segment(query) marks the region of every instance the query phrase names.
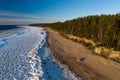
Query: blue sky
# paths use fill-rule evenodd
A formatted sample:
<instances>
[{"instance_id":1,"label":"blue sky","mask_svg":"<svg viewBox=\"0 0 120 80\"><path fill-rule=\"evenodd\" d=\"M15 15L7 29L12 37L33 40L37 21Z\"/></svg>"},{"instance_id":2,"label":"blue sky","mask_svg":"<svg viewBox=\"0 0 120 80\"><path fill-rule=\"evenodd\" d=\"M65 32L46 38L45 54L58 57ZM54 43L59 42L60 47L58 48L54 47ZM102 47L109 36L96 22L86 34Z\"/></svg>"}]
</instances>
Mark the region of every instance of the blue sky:
<instances>
[{"instance_id":1,"label":"blue sky","mask_svg":"<svg viewBox=\"0 0 120 80\"><path fill-rule=\"evenodd\" d=\"M79 17L81 17L91 15L109 14L115 14L120 12L120 0L0 0L0 24L22 24L39 23L45 23L52 22L63 21L73 19Z\"/></svg>"}]
</instances>

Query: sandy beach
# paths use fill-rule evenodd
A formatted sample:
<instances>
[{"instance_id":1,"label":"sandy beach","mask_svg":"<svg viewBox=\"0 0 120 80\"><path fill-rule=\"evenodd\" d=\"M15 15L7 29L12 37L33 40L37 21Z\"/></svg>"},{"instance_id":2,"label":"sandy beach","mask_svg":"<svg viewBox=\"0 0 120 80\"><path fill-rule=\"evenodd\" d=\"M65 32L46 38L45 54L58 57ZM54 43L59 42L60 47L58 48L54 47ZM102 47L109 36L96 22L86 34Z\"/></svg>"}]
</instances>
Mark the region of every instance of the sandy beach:
<instances>
[{"instance_id":1,"label":"sandy beach","mask_svg":"<svg viewBox=\"0 0 120 80\"><path fill-rule=\"evenodd\" d=\"M66 39L63 37L57 32L51 29L47 29L49 37L48 39L49 45L53 53L57 60L58 59L61 63L66 64L67 64L72 71L74 71L74 72L85 80L120 80L120 64L111 60L108 60L100 56L99 56L92 54L92 51L91 51L81 44L76 42L74 42L70 40Z\"/></svg>"}]
</instances>

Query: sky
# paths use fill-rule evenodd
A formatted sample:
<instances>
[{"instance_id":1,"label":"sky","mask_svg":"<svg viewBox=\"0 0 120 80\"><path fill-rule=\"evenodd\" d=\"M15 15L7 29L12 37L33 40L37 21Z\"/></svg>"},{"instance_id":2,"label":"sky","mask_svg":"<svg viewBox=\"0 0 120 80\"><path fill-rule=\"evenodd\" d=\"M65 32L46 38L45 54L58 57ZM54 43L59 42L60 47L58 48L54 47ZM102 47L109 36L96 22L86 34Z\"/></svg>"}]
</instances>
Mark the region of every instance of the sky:
<instances>
[{"instance_id":1,"label":"sky","mask_svg":"<svg viewBox=\"0 0 120 80\"><path fill-rule=\"evenodd\" d=\"M90 15L94 15L109 14L113 14L120 13L120 0L0 0L0 25L13 24L25 24L42 23L46 23L59 22L57 21L63 22L67 20L70 20L75 18L82 17Z\"/></svg>"}]
</instances>

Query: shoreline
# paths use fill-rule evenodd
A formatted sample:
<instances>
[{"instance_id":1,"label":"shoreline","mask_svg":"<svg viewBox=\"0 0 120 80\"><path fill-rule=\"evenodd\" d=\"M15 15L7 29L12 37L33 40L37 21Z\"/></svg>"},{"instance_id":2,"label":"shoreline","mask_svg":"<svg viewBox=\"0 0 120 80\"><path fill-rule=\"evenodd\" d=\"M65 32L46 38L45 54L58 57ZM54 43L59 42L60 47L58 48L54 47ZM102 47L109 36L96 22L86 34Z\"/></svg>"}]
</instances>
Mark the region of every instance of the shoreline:
<instances>
[{"instance_id":1,"label":"shoreline","mask_svg":"<svg viewBox=\"0 0 120 80\"><path fill-rule=\"evenodd\" d=\"M81 77L86 80L119 80L120 78L119 73L120 75L120 64L116 62L109 60L106 59L96 55L90 54L93 53L81 44L74 42L70 40L66 39L59 34L60 33L53 31L55 30L49 29L47 27L48 37L48 43L56 59L58 59L61 63L66 64L67 64L70 69L74 72Z\"/></svg>"}]
</instances>

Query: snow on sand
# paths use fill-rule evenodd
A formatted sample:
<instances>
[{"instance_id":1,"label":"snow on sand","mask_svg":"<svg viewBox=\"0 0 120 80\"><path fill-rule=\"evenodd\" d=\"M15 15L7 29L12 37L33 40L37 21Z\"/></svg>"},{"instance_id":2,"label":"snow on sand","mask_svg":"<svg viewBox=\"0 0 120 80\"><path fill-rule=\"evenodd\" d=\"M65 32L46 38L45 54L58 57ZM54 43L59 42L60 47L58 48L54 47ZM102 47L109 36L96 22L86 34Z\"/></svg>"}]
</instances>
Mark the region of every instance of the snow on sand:
<instances>
[{"instance_id":1,"label":"snow on sand","mask_svg":"<svg viewBox=\"0 0 120 80\"><path fill-rule=\"evenodd\" d=\"M0 80L80 80L80 78L78 77L72 72L66 67L68 66L62 65L57 61L55 59L52 55L49 48L48 49L48 45L46 41L47 34L46 33L42 28L32 28L28 27L23 31L16 33L13 35L5 37L0 38Z\"/></svg>"},{"instance_id":2,"label":"snow on sand","mask_svg":"<svg viewBox=\"0 0 120 80\"><path fill-rule=\"evenodd\" d=\"M40 32L43 31L40 27L40 29L34 28L28 28L28 29L23 32L24 31L22 31L11 36L6 37L4 38L0 38L0 43L1 41L0 46L0 80L30 80L38 79L38 77L42 76L43 73L42 70L39 56L37 54L37 50L39 46L39 43L44 39L45 39L46 34L42 35L41 36Z\"/></svg>"}]
</instances>

